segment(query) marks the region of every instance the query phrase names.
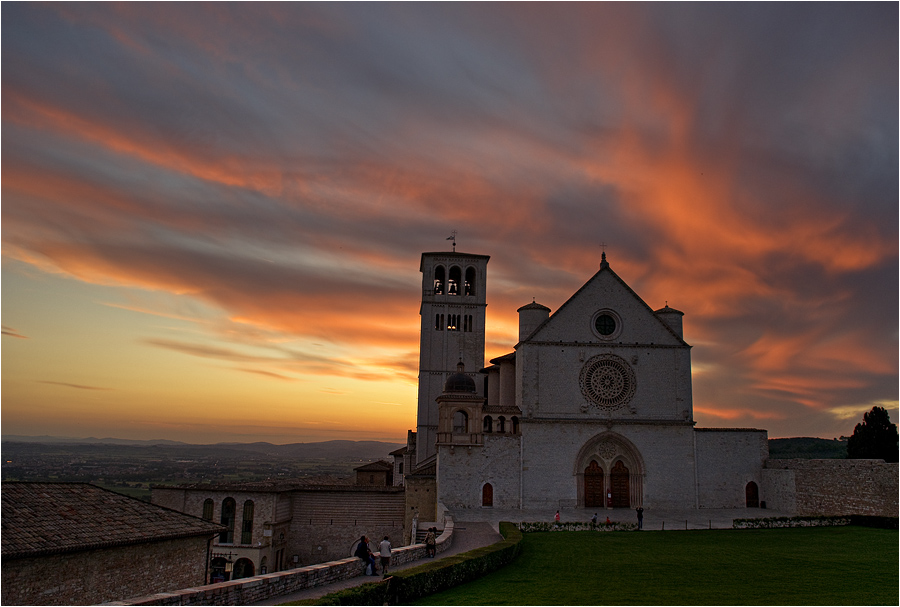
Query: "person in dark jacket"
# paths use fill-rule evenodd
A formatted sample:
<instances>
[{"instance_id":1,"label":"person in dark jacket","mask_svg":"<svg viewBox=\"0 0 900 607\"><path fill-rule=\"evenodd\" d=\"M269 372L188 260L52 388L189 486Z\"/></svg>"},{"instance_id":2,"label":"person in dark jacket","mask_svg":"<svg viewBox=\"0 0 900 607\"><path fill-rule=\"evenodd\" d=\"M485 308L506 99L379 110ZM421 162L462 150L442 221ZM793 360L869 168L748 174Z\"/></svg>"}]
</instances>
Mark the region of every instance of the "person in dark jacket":
<instances>
[{"instance_id":1,"label":"person in dark jacket","mask_svg":"<svg viewBox=\"0 0 900 607\"><path fill-rule=\"evenodd\" d=\"M354 556L358 557L371 566L371 575L376 576L376 562L374 556L369 547L369 539L365 536L361 536L357 547Z\"/></svg>"}]
</instances>

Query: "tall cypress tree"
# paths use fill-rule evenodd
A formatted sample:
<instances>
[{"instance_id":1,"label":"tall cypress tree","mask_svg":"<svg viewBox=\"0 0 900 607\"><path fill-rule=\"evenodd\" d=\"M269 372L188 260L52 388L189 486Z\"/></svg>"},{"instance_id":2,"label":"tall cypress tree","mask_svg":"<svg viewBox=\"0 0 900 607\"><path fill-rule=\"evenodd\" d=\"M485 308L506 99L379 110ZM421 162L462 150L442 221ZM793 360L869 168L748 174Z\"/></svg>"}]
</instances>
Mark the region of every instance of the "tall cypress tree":
<instances>
[{"instance_id":1,"label":"tall cypress tree","mask_svg":"<svg viewBox=\"0 0 900 607\"><path fill-rule=\"evenodd\" d=\"M886 409L877 406L863 415L863 423L857 424L852 435L848 438L847 449L849 459L882 459L887 462L898 462L898 432L897 425L890 422L889 415Z\"/></svg>"}]
</instances>

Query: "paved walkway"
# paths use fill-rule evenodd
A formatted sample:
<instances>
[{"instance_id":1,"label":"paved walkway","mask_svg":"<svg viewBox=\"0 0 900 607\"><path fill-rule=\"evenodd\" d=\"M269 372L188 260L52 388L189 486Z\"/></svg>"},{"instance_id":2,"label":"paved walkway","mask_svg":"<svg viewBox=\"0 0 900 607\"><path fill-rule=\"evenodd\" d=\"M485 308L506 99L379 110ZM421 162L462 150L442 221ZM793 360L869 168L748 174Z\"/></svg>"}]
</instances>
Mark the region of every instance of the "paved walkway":
<instances>
[{"instance_id":1,"label":"paved walkway","mask_svg":"<svg viewBox=\"0 0 900 607\"><path fill-rule=\"evenodd\" d=\"M438 559L464 552L500 541L499 526L500 521L519 522L553 522L556 510L479 509L451 512L454 522L454 537L452 547L439 555ZM766 518L790 515L773 510L754 508L732 509L664 510L644 510L644 530L663 530L730 529L735 518ZM333 592L381 579L380 577L359 576L353 578L268 599L255 605L279 605L294 601L319 598ZM561 522L588 522L595 511L601 524L607 517L613 522L637 523L636 512L630 509L605 509L561 508L560 513ZM397 567L395 570L402 570L422 564L427 559L421 559Z\"/></svg>"},{"instance_id":2,"label":"paved walkway","mask_svg":"<svg viewBox=\"0 0 900 607\"><path fill-rule=\"evenodd\" d=\"M454 532L452 547L436 556L436 560L492 544L503 539L491 524L483 522L471 522L461 523L454 521ZM327 594L366 583L381 580L380 576L359 576L326 585L310 588L290 594L271 598L254 605L279 605L289 602L307 599L317 599ZM390 569L396 571L407 569L427 562L430 559L420 559Z\"/></svg>"}]
</instances>

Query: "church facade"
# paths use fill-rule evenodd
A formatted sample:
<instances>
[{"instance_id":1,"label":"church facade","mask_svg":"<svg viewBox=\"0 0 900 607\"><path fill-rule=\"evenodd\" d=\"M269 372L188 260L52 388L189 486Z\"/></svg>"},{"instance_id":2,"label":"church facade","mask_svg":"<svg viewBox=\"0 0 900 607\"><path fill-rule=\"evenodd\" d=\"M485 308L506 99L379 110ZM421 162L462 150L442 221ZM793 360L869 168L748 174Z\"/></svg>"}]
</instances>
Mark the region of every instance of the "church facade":
<instances>
[{"instance_id":1,"label":"church facade","mask_svg":"<svg viewBox=\"0 0 900 607\"><path fill-rule=\"evenodd\" d=\"M433 470L437 502L450 510L476 508L550 509L565 508L633 508L674 509L759 507L763 470L768 454L766 430L749 429L696 429L692 406L691 347L683 338L682 312L666 306L654 311L612 270L604 255L598 271L555 312L535 301L519 309L519 337L511 352L483 364L488 257L461 253L424 253L422 257L423 290L417 442L413 468ZM451 275L461 281L451 289L447 281ZM449 325L447 319L464 319Z\"/></svg>"}]
</instances>

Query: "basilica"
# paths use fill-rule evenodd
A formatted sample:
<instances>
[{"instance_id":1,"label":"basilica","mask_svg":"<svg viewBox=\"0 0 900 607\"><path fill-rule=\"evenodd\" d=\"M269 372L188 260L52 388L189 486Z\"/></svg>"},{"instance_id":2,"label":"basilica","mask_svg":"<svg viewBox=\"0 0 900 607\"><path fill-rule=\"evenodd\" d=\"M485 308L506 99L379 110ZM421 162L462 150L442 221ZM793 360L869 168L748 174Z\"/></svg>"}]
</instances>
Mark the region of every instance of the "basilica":
<instances>
[{"instance_id":1,"label":"basilica","mask_svg":"<svg viewBox=\"0 0 900 607\"><path fill-rule=\"evenodd\" d=\"M610 508L696 509L758 507L768 447L765 429L698 429L693 418L690 345L683 340L683 313L667 305L654 311L613 271L604 254L598 271L555 312L534 301L519 308L519 336L511 351L484 364L488 256L453 252L424 253L421 258L422 296L417 427L405 449L407 503L428 520L432 509L502 508L507 509Z\"/></svg>"}]
</instances>

